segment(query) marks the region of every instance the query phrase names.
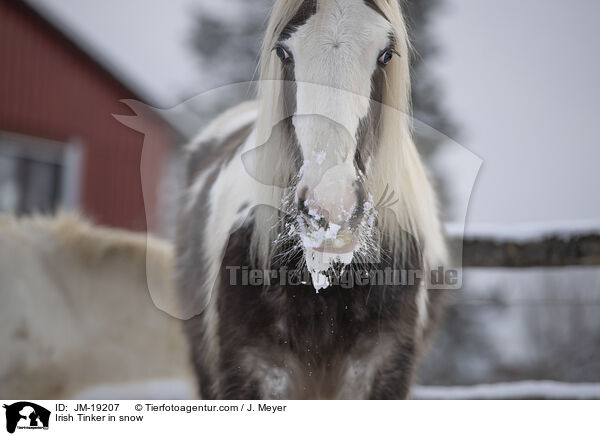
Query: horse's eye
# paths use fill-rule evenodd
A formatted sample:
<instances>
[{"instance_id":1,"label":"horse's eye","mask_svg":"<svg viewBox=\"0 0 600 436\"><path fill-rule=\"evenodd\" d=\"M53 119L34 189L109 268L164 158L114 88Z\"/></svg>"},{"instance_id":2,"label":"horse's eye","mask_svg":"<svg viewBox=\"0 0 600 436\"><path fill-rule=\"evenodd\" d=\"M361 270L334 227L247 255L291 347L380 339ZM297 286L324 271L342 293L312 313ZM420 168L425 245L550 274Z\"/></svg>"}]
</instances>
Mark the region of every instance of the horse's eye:
<instances>
[{"instance_id":1,"label":"horse's eye","mask_svg":"<svg viewBox=\"0 0 600 436\"><path fill-rule=\"evenodd\" d=\"M287 51L281 46L279 46L275 48L275 50L277 55L283 63L284 62L289 61L291 57Z\"/></svg>"},{"instance_id":2,"label":"horse's eye","mask_svg":"<svg viewBox=\"0 0 600 436\"><path fill-rule=\"evenodd\" d=\"M390 63L393 57L394 53L393 49L388 49L383 52L380 55L378 59L378 64L381 66L385 66Z\"/></svg>"}]
</instances>

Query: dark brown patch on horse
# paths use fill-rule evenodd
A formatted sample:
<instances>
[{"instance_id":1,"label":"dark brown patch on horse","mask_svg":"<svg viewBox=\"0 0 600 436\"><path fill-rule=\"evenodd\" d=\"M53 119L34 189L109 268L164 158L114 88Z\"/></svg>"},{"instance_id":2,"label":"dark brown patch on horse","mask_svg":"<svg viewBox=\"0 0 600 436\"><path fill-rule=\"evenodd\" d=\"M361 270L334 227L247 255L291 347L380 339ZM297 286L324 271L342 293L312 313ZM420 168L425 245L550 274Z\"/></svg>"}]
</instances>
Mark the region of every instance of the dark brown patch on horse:
<instances>
[{"instance_id":1,"label":"dark brown patch on horse","mask_svg":"<svg viewBox=\"0 0 600 436\"><path fill-rule=\"evenodd\" d=\"M189 336L190 353L196 374L201 380L205 379L209 373L207 362L204 358L206 354L205 343L202 339L203 329L200 314L205 308L208 301L199 300L203 297L203 288L208 273L206 253L204 244L206 224L211 211L209 199L210 189L219 175L219 168L213 168L205 180L205 185L197 198L192 209L184 213L180 213L178 220L176 240L176 269L178 294L184 310L185 317L190 319L184 322L184 328ZM202 398L211 398L213 394L209 383L200 383L199 392Z\"/></svg>"},{"instance_id":2,"label":"dark brown patch on horse","mask_svg":"<svg viewBox=\"0 0 600 436\"><path fill-rule=\"evenodd\" d=\"M317 0L305 0L295 15L287 24L282 31L279 37L279 40L282 41L289 39L295 30L302 25L306 23L309 18L316 14L317 10Z\"/></svg>"},{"instance_id":3,"label":"dark brown patch on horse","mask_svg":"<svg viewBox=\"0 0 600 436\"><path fill-rule=\"evenodd\" d=\"M248 250L252 228L246 227L238 230L231 236L224 257L217 303L219 317L220 365L222 390L218 397L228 399L261 398L261 382L253 368L245 364L249 347L256 352L260 352L261 359L278 369L287 372L291 380L300 380L301 386L292 387L294 398L333 398L342 390L344 379L337 376L343 373L348 357L358 353L366 354L377 345L383 336L394 339L390 343L392 359L383 363L376 373L372 389L365 395L372 398L406 398L413 374L416 354L414 332L418 311L416 304L417 285L397 286L369 284L348 289L335 285L317 294L311 284L282 285L278 282L267 286L244 285L241 272L232 285L230 266L252 267ZM300 267L302 254L301 250L288 257L285 264L272 264L273 269L284 267L293 270ZM414 269L422 267L417 258L397 261L396 268ZM283 356L293 356L298 365L288 366ZM393 263L385 262L371 267L382 270ZM311 379L323 382L314 384Z\"/></svg>"},{"instance_id":4,"label":"dark brown patch on horse","mask_svg":"<svg viewBox=\"0 0 600 436\"><path fill-rule=\"evenodd\" d=\"M292 61L282 65L282 78L283 76L282 86L283 90L282 94L282 104L283 112L285 117L283 121L285 129L287 140L283 146L287 148L287 152L290 156L293 162L297 163L298 169L302 158L302 153L293 123L293 117L296 111L297 105L297 87L295 75L295 63Z\"/></svg>"},{"instance_id":5,"label":"dark brown patch on horse","mask_svg":"<svg viewBox=\"0 0 600 436\"><path fill-rule=\"evenodd\" d=\"M386 76L384 66L377 65L371 79L371 85L370 106L368 114L360 121L356 139L357 141L357 147L355 155L355 163L358 169L364 174L366 171L366 164L371 157L376 153L380 138L381 124L381 119L383 104ZM391 33L388 36L389 40L388 44L388 48L395 49L396 43L395 34Z\"/></svg>"},{"instance_id":6,"label":"dark brown patch on horse","mask_svg":"<svg viewBox=\"0 0 600 436\"><path fill-rule=\"evenodd\" d=\"M286 130L288 141L285 145L294 162L300 162L302 154L293 124L293 115L295 114L297 105L297 88L295 74L295 65L292 54L292 60L282 64L282 85L283 89L282 104L284 113ZM305 0L292 19L288 22L279 36L279 41L284 41L290 38L295 31L317 12L317 0Z\"/></svg>"},{"instance_id":7,"label":"dark brown patch on horse","mask_svg":"<svg viewBox=\"0 0 600 436\"><path fill-rule=\"evenodd\" d=\"M195 145L193 150L189 154L187 159L186 178L186 182L188 186L192 184L195 178L213 164L218 161L222 164L227 164L233 157L239 148L247 138L254 127L254 123L248 123L228 135L224 138L211 138L204 142Z\"/></svg>"},{"instance_id":8,"label":"dark brown patch on horse","mask_svg":"<svg viewBox=\"0 0 600 436\"><path fill-rule=\"evenodd\" d=\"M380 136L384 86L385 86L385 72L383 68L377 67L373 74L371 81L372 81L369 110L367 115L360 121L357 133L357 145L355 155L355 164L362 174L366 174L366 165L370 158L375 154Z\"/></svg>"},{"instance_id":9,"label":"dark brown patch on horse","mask_svg":"<svg viewBox=\"0 0 600 436\"><path fill-rule=\"evenodd\" d=\"M187 316L192 318L183 324L191 339L190 344L191 355L196 372L202 379L209 372L205 357L204 342L196 335L201 333L197 323L200 317L196 315L202 312L208 301L200 301L202 294L201 290L208 272L206 267L207 263L204 240L206 236L204 232L211 212L210 191L220 172L221 166L229 162L242 145L254 126L253 122L243 126L224 138L220 139L214 138L199 144L190 153L188 157L186 178L188 190L195 181L197 177L206 172L203 188L195 199L186 199L186 203L193 200L193 205L189 210L182 208L178 218L176 242L176 268L179 298L185 303L183 307ZM213 395L209 384L200 384L199 389L203 398L209 398Z\"/></svg>"},{"instance_id":10,"label":"dark brown patch on horse","mask_svg":"<svg viewBox=\"0 0 600 436\"><path fill-rule=\"evenodd\" d=\"M379 7L374 0L364 0L366 5L378 13L385 18L386 18L384 13L383 12Z\"/></svg>"}]
</instances>

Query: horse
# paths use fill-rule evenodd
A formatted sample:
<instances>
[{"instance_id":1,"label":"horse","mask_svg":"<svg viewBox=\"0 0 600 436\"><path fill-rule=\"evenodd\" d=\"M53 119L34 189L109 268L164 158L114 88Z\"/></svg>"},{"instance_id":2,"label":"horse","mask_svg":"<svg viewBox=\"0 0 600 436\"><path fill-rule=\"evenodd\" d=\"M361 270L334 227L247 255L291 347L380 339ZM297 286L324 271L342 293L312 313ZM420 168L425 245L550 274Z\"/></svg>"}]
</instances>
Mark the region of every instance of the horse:
<instances>
[{"instance_id":1,"label":"horse","mask_svg":"<svg viewBox=\"0 0 600 436\"><path fill-rule=\"evenodd\" d=\"M272 9L260 55L257 98L232 108L217 117L187 146L186 187L179 213L176 241L176 281L200 397L209 399L408 399L416 365L441 313L441 294L428 287L428 272L447 263L447 251L435 194L412 137L410 114L409 40L398 0L277 0Z\"/></svg>"},{"instance_id":2,"label":"horse","mask_svg":"<svg viewBox=\"0 0 600 436\"><path fill-rule=\"evenodd\" d=\"M103 399L126 398L130 396L167 398L177 396L193 399L193 377L181 321L164 312L175 312L177 301L175 296L173 247L170 243L148 235L100 227L73 213L62 212L54 216L17 217L0 215L0 372L0 398L69 399Z\"/></svg>"}]
</instances>

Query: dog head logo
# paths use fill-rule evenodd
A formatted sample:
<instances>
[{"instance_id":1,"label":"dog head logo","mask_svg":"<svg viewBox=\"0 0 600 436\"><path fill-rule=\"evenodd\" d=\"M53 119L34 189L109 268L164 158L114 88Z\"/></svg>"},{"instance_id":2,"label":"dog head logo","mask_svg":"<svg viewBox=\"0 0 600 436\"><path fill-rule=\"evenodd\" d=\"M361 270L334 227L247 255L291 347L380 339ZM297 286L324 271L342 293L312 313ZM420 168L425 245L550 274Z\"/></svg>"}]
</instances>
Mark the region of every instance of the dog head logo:
<instances>
[{"instance_id":1,"label":"dog head logo","mask_svg":"<svg viewBox=\"0 0 600 436\"><path fill-rule=\"evenodd\" d=\"M51 412L43 407L31 402L18 402L11 405L6 405L2 406L6 409L6 428L9 433L14 433L17 428L22 429L48 429L50 416Z\"/></svg>"}]
</instances>

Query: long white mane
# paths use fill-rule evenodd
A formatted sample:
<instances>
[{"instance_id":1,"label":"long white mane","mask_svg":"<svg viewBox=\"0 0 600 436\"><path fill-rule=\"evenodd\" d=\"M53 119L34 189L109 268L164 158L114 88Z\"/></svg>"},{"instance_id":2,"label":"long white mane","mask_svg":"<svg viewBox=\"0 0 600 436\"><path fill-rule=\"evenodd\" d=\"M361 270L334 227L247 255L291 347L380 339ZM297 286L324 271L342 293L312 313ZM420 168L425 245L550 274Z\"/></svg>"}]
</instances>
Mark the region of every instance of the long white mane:
<instances>
[{"instance_id":1,"label":"long white mane","mask_svg":"<svg viewBox=\"0 0 600 436\"><path fill-rule=\"evenodd\" d=\"M396 255L406 255L406 250L410 245L406 240L406 232L413 236L422 252L425 268L433 268L445 264L447 253L438 213L435 195L422 164L412 136L409 63L409 44L406 26L397 0L374 0L375 4L392 26L399 54L386 68L379 143L366 178L366 186L375 201L389 196L392 200L387 208L388 213L379 213L379 228ZM280 120L290 115L284 113L282 93L283 80L280 63L272 49L283 29L302 7L304 0L282 0L275 3L265 36L260 59L259 113L257 124L256 145L260 146L272 138L282 138L286 136L275 130ZM257 161L257 174L273 174L271 198L257 200L263 204L282 204L282 190L274 188L294 178L294 163L284 147L280 146L277 153L264 153ZM267 210L258 211L253 238L253 252L262 266L269 265L275 233L277 217Z\"/></svg>"}]
</instances>

